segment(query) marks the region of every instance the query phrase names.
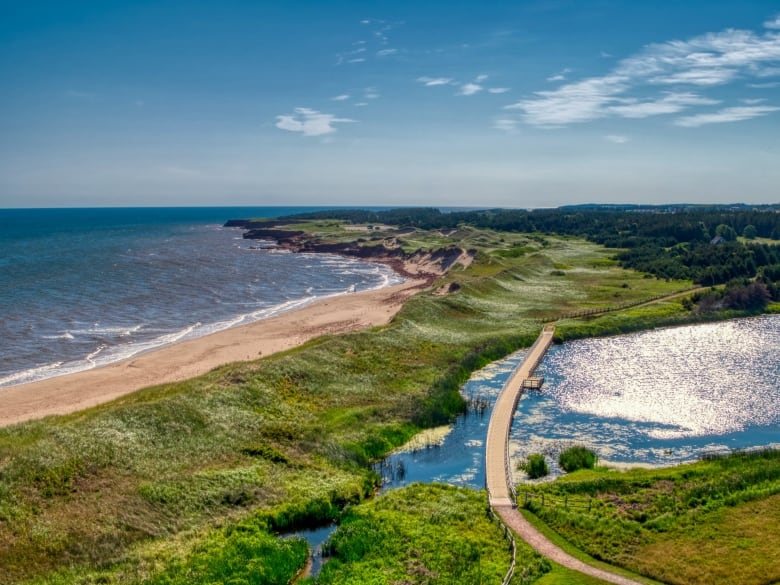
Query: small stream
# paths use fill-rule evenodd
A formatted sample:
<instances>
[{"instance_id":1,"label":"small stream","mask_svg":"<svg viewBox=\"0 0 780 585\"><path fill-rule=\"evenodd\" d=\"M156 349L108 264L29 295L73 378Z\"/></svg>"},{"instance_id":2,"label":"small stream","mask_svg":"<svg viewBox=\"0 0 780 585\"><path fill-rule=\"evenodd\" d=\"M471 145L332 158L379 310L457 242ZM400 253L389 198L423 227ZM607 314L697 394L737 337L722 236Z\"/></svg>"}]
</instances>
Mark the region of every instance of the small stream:
<instances>
[{"instance_id":1,"label":"small stream","mask_svg":"<svg viewBox=\"0 0 780 585\"><path fill-rule=\"evenodd\" d=\"M504 383L511 373L522 361L526 352L521 350L500 361L496 362L473 374L469 381L464 384L461 391L469 406L468 412L458 417L452 425L430 429L421 433L403 449L396 452L375 465L375 469L382 477L381 493L416 482L427 483L437 482L475 489L485 488L484 445L493 405ZM289 535L306 539L311 549L311 575L317 576L323 565L322 546L337 526L333 524L319 529L299 531Z\"/></svg>"}]
</instances>

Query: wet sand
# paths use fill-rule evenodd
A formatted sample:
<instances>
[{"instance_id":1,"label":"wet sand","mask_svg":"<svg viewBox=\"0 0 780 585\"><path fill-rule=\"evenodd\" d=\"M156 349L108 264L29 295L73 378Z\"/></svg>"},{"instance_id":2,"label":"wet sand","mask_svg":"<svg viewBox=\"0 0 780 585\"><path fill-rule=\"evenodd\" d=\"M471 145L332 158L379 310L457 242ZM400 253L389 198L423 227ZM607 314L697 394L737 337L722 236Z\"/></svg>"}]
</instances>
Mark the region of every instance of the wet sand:
<instances>
[{"instance_id":1,"label":"wet sand","mask_svg":"<svg viewBox=\"0 0 780 585\"><path fill-rule=\"evenodd\" d=\"M323 299L297 310L271 318L168 346L102 367L7 388L0 389L0 426L6 426L51 415L71 413L103 403L151 385L180 381L200 375L224 364L255 359L295 347L321 335L350 332L388 323L411 295L431 284L429 279L417 277L392 287Z\"/></svg>"}]
</instances>

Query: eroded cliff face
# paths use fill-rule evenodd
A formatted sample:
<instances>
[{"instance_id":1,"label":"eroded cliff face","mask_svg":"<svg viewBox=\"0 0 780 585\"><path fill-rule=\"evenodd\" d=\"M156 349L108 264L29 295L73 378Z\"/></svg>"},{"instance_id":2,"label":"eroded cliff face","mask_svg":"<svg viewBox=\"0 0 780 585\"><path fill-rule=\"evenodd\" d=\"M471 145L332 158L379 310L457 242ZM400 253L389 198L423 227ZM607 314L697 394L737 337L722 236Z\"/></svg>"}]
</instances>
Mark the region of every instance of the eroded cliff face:
<instances>
[{"instance_id":1,"label":"eroded cliff face","mask_svg":"<svg viewBox=\"0 0 780 585\"><path fill-rule=\"evenodd\" d=\"M298 230L287 230L276 228L254 228L252 220L231 220L226 223L226 227L240 227L248 230L243 235L244 239L262 240L274 243L276 247L298 253L329 253L389 264L398 272L408 277L429 278L433 279L444 274L457 263L468 266L476 253L473 249L468 251L456 246L447 246L431 251L419 250L412 252L405 252L396 238L388 237L381 241L366 241L360 238L347 242L328 242Z\"/></svg>"}]
</instances>

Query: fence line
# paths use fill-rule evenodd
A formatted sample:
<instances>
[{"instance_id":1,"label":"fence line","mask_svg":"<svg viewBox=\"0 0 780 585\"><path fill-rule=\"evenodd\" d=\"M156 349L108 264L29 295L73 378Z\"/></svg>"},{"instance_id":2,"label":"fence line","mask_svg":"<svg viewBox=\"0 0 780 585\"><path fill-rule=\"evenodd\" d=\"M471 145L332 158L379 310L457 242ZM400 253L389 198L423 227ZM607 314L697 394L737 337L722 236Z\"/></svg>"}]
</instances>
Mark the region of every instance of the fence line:
<instances>
[{"instance_id":1,"label":"fence line","mask_svg":"<svg viewBox=\"0 0 780 585\"><path fill-rule=\"evenodd\" d=\"M599 308L587 309L561 315L555 320L569 319L605 313L618 311L652 302L657 300L695 290L696 287L682 289L669 293L662 294L640 300L628 302L613 306Z\"/></svg>"},{"instance_id":2,"label":"fence line","mask_svg":"<svg viewBox=\"0 0 780 585\"><path fill-rule=\"evenodd\" d=\"M536 501L542 506L563 506L565 510L571 508L586 509L591 512L593 502L593 498L577 498L566 495L562 497L543 493L539 494L535 494L530 492L522 492L523 504L525 506L531 502Z\"/></svg>"},{"instance_id":3,"label":"fence line","mask_svg":"<svg viewBox=\"0 0 780 585\"><path fill-rule=\"evenodd\" d=\"M510 566L502 582L502 585L509 585L514 573L516 566L516 544L513 532L508 527L494 511L489 505L487 509L490 516L504 532L504 538L508 540L510 544L511 554L511 561Z\"/></svg>"}]
</instances>

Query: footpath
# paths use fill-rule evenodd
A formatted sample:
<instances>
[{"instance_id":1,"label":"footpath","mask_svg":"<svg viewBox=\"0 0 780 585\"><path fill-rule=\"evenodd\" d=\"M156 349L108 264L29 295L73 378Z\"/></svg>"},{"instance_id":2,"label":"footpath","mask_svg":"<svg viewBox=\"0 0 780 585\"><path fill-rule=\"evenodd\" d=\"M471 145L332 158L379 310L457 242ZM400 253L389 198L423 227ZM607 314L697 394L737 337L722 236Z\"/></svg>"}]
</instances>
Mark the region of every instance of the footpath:
<instances>
[{"instance_id":1,"label":"footpath","mask_svg":"<svg viewBox=\"0 0 780 585\"><path fill-rule=\"evenodd\" d=\"M587 564L570 555L553 543L525 519L515 505L516 496L513 485L508 449L508 439L515 410L523 389L523 381L531 377L535 369L541 361L552 342L555 326L548 324L544 328L522 363L505 384L494 406L489 424L486 445L486 482L491 508L514 533L521 538L540 554L565 567L617 585L642 585L641 583L620 575Z\"/></svg>"}]
</instances>

